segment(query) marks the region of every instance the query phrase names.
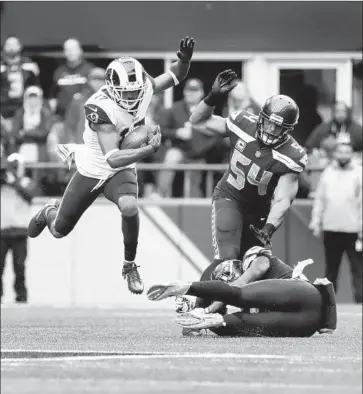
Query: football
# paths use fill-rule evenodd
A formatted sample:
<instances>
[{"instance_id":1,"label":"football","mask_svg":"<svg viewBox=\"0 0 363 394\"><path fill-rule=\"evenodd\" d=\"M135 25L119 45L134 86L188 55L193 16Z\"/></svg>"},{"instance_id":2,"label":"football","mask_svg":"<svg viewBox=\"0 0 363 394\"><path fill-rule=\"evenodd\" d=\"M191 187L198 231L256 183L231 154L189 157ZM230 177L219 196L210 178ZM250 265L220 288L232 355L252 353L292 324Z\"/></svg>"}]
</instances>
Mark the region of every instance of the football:
<instances>
[{"instance_id":1,"label":"football","mask_svg":"<svg viewBox=\"0 0 363 394\"><path fill-rule=\"evenodd\" d=\"M119 148L122 149L133 149L140 148L146 146L148 142L149 135L152 131L152 130L151 126L141 125L127 132L123 139L121 141Z\"/></svg>"}]
</instances>

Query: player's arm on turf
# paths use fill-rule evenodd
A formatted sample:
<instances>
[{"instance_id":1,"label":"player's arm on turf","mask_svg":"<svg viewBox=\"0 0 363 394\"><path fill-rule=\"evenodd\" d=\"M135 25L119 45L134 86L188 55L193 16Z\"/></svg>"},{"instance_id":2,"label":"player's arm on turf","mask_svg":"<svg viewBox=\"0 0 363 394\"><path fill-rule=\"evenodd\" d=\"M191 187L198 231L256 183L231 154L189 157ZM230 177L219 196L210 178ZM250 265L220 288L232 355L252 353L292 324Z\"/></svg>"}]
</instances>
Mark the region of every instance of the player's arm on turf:
<instances>
[{"instance_id":1,"label":"player's arm on turf","mask_svg":"<svg viewBox=\"0 0 363 394\"><path fill-rule=\"evenodd\" d=\"M190 62L193 55L194 46L195 42L193 38L186 37L180 41L180 47L177 53L178 60L171 65L169 70L155 78L149 77L153 85L154 91L156 93L160 92L169 88L177 85L184 80L188 73L190 66Z\"/></svg>"},{"instance_id":2,"label":"player's arm on turf","mask_svg":"<svg viewBox=\"0 0 363 394\"><path fill-rule=\"evenodd\" d=\"M203 126L216 133L224 135L226 134L226 118L214 115L213 114L216 105L224 99L227 95L237 84L237 76L235 72L231 70L226 70L220 73L219 73L214 82L210 92L201 103L200 102L195 110L194 110L189 119L192 124L197 126L199 124L204 122Z\"/></svg>"},{"instance_id":3,"label":"player's arm on turf","mask_svg":"<svg viewBox=\"0 0 363 394\"><path fill-rule=\"evenodd\" d=\"M270 212L268 216L266 226L273 226L275 231L283 222L285 216L293 202L297 194L298 190L298 173L289 173L281 176L275 189L272 201Z\"/></svg>"}]
</instances>

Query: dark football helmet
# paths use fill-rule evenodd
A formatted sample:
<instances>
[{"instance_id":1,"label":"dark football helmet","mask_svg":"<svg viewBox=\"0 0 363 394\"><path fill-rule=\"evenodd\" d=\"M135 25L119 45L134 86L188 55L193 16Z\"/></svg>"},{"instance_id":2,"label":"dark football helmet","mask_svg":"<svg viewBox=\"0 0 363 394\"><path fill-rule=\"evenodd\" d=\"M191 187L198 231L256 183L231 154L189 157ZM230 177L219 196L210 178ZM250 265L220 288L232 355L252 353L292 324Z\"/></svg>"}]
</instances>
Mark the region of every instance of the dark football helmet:
<instances>
[{"instance_id":1,"label":"dark football helmet","mask_svg":"<svg viewBox=\"0 0 363 394\"><path fill-rule=\"evenodd\" d=\"M299 109L295 101L287 95L274 95L266 100L260 111L258 120L257 135L258 138L261 143L268 146L272 146L282 142L287 138L287 134L293 130L298 121L299 115Z\"/></svg>"}]
</instances>

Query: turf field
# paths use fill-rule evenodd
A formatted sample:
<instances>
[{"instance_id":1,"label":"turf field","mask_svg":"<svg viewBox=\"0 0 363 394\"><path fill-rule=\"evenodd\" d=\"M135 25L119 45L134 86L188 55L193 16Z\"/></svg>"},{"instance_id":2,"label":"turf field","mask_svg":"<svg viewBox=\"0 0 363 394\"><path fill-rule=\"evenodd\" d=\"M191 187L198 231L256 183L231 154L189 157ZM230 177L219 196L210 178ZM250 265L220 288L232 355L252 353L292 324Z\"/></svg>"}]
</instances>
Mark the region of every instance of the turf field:
<instances>
[{"instance_id":1,"label":"turf field","mask_svg":"<svg viewBox=\"0 0 363 394\"><path fill-rule=\"evenodd\" d=\"M173 312L120 308L55 308L5 305L1 311L2 334L1 394L69 394L98 393L102 394L155 393L208 393L241 394L258 393L269 394L362 393L362 309L357 305L339 305L339 327L333 336L317 336L307 339L273 339L263 338L231 339L219 338L213 335L195 338L182 338L178 327L172 322Z\"/></svg>"}]
</instances>

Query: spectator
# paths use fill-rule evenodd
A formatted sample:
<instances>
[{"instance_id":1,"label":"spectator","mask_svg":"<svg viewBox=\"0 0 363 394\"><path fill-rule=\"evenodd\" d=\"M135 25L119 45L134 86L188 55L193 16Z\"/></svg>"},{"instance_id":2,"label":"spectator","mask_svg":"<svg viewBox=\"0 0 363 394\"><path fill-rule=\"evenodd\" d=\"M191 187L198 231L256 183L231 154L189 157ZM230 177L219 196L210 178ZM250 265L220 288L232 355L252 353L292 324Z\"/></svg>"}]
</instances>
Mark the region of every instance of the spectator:
<instances>
[{"instance_id":1,"label":"spectator","mask_svg":"<svg viewBox=\"0 0 363 394\"><path fill-rule=\"evenodd\" d=\"M310 135L315 128L322 123L322 118L318 112L319 99L319 95L318 91L315 86L304 84L298 89L298 93L296 99L297 103L299 106L299 120L297 124L294 129L293 136L297 141L297 142L303 146L305 146L307 140Z\"/></svg>"},{"instance_id":2,"label":"spectator","mask_svg":"<svg viewBox=\"0 0 363 394\"><path fill-rule=\"evenodd\" d=\"M160 123L161 131L166 142L170 144L170 148L166 153L164 160L164 165L172 165L179 164L186 161L191 147L192 133L192 128L189 119L190 115L195 107L197 106L204 96L204 91L202 82L198 79L193 78L186 81L183 91L183 99L174 103L170 109L167 109ZM168 197L172 195L172 187L175 175L175 171L162 171L159 175L159 191L163 196Z\"/></svg>"},{"instance_id":3,"label":"spectator","mask_svg":"<svg viewBox=\"0 0 363 394\"><path fill-rule=\"evenodd\" d=\"M0 251L1 277L0 290L2 299L3 291L2 280L6 257L10 249L12 252L13 264L15 276L14 288L16 295L16 302L21 303L27 302L27 292L25 272L25 264L27 256L27 228L30 216L30 204L34 191L34 186L30 179L24 176L24 170L23 159L18 153L11 154L6 160L2 151L1 158L1 238L0 243L1 247Z\"/></svg>"},{"instance_id":4,"label":"spectator","mask_svg":"<svg viewBox=\"0 0 363 394\"><path fill-rule=\"evenodd\" d=\"M363 147L362 141L363 135L362 127L351 119L351 109L343 102L337 102L332 108L332 120L321 124L315 128L309 137L306 143L306 146L309 153L321 149L323 144L328 142L329 146L330 144L329 140L336 140L340 135L349 137L352 146L355 152L361 152Z\"/></svg>"},{"instance_id":5,"label":"spectator","mask_svg":"<svg viewBox=\"0 0 363 394\"><path fill-rule=\"evenodd\" d=\"M226 105L223 109L222 114L223 117L227 117L234 112L238 111L245 110L254 114L257 115L260 113L261 106L256 103L251 97L248 89L246 85L243 81L239 81L234 89L229 93Z\"/></svg>"},{"instance_id":6,"label":"spectator","mask_svg":"<svg viewBox=\"0 0 363 394\"><path fill-rule=\"evenodd\" d=\"M1 111L1 123L3 140L5 144L9 144L13 143L11 138L12 120L17 110L22 107L23 99L23 94L26 87L39 84L39 68L32 60L22 55L22 46L20 41L16 36L11 36L6 39L2 48L1 69L0 81L1 97L0 105Z\"/></svg>"},{"instance_id":7,"label":"spectator","mask_svg":"<svg viewBox=\"0 0 363 394\"><path fill-rule=\"evenodd\" d=\"M90 96L101 88L105 83L105 70L101 68L93 68L90 72L87 83L82 89L81 92L75 94L72 99L66 112L65 119L65 131L67 138L67 143L83 143L83 136L85 119L84 110L84 105Z\"/></svg>"},{"instance_id":8,"label":"spectator","mask_svg":"<svg viewBox=\"0 0 363 394\"><path fill-rule=\"evenodd\" d=\"M343 253L347 253L351 266L353 289L356 303L362 303L362 260L361 252L362 230L362 168L352 161L353 151L351 146L345 136L345 142L340 136L335 149L335 160L329 164L323 172L317 187L310 226L315 236L319 236L322 230L323 232L326 263L326 276L333 284L337 292L337 279Z\"/></svg>"},{"instance_id":9,"label":"spectator","mask_svg":"<svg viewBox=\"0 0 363 394\"><path fill-rule=\"evenodd\" d=\"M52 125L52 116L48 108L43 101L43 92L38 86L32 86L27 88L24 94L24 98L23 107L17 110L15 114L13 128L13 133L17 149L26 162L43 162L48 160L47 149L46 144L48 135Z\"/></svg>"},{"instance_id":10,"label":"spectator","mask_svg":"<svg viewBox=\"0 0 363 394\"><path fill-rule=\"evenodd\" d=\"M72 38L65 41L63 46L66 62L56 69L53 78L53 85L50 96L51 98L49 103L53 111L63 120L69 104L76 93L80 93L87 82L88 75L93 67L93 65L85 60L84 61L82 47L78 40Z\"/></svg>"}]
</instances>

